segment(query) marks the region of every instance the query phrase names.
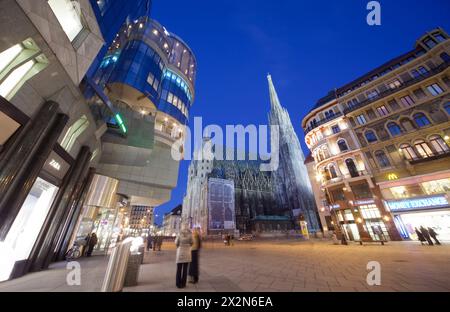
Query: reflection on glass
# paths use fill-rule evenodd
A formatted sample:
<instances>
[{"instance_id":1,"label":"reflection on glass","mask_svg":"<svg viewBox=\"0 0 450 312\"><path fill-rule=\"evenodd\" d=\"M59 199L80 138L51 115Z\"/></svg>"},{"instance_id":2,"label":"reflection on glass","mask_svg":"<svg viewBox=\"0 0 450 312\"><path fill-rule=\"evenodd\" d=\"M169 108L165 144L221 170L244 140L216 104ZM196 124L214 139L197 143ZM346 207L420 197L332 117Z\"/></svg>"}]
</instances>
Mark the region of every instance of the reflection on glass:
<instances>
[{"instance_id":1,"label":"reflection on glass","mask_svg":"<svg viewBox=\"0 0 450 312\"><path fill-rule=\"evenodd\" d=\"M32 248L46 218L50 207L57 193L59 188L44 180L38 177L19 212L4 242L1 243L0 250L0 281L8 279L16 261L27 259Z\"/></svg>"},{"instance_id":2,"label":"reflection on glass","mask_svg":"<svg viewBox=\"0 0 450 312\"><path fill-rule=\"evenodd\" d=\"M81 14L78 2L69 0L49 0L48 3L69 39L72 42L81 31L83 29L83 25L81 19Z\"/></svg>"}]
</instances>

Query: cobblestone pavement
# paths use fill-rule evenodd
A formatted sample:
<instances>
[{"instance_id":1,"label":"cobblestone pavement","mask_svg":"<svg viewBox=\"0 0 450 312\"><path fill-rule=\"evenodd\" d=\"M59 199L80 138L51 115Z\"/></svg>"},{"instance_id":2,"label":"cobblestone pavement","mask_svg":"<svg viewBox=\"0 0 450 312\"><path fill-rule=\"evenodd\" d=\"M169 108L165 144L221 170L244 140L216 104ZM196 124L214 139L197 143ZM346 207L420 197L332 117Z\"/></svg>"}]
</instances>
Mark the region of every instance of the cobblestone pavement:
<instances>
[{"instance_id":1,"label":"cobblestone pavement","mask_svg":"<svg viewBox=\"0 0 450 312\"><path fill-rule=\"evenodd\" d=\"M169 291L186 292L204 291L209 292L219 291L230 292L250 291L261 292L292 291L297 292L314 291L352 291L450 291L450 245L440 246L425 246L412 242L391 242L384 246L373 244L361 246L355 244L347 246L336 246L324 241L307 242L283 241L237 242L233 247L226 247L219 243L206 243L201 253L200 263L201 269L200 283L196 285L188 284L187 288L179 291L175 286L175 249L172 243L165 243L161 252L151 252L146 255L144 263L141 267L138 286L124 288L125 292L137 291L142 292ZM53 264L50 270L29 274L21 278L0 284L0 291L99 291L105 274L107 257L95 257L81 260L82 274L82 286L68 286L66 282L67 270L64 262ZM369 261L378 261L381 265L381 286L370 286L365 282L368 271L366 267Z\"/></svg>"},{"instance_id":2,"label":"cobblestone pavement","mask_svg":"<svg viewBox=\"0 0 450 312\"><path fill-rule=\"evenodd\" d=\"M390 242L386 246L376 245L363 245L335 246L327 242L313 242L272 241L270 242L240 242L231 247L226 247L219 243L211 244L202 250L200 263L201 269L200 283L196 285L189 285L183 290L177 290L175 286L175 276L176 268L174 262L175 252L172 246L164 246L169 249L159 253L147 255L146 264L141 267L139 286L125 289L124 291L258 291L264 292L289 291L299 292L336 291L450 291L450 246L425 246L412 242ZM378 261L381 265L381 286L370 287L366 281L368 271L366 267L369 261Z\"/></svg>"}]
</instances>

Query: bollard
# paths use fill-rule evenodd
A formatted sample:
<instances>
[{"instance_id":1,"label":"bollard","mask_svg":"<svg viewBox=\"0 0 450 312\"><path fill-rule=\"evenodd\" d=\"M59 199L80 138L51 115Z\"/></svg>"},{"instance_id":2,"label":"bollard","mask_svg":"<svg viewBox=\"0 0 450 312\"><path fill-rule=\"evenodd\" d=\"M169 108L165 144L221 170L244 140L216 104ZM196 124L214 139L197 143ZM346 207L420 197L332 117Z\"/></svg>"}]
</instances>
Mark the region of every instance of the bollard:
<instances>
[{"instance_id":1,"label":"bollard","mask_svg":"<svg viewBox=\"0 0 450 312\"><path fill-rule=\"evenodd\" d=\"M109 260L104 281L100 292L118 292L122 291L124 283L126 273L128 265L128 261L130 254L130 248L131 248L133 239L129 238L124 241L117 246L113 248L111 256Z\"/></svg>"}]
</instances>

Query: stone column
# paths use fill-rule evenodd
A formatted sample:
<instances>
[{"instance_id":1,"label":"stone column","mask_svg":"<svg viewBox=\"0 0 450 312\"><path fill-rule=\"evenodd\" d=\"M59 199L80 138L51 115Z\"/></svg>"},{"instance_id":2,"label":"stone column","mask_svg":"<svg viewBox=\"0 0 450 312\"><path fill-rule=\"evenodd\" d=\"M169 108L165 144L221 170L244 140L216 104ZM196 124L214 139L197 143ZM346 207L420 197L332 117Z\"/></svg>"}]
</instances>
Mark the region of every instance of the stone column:
<instances>
[{"instance_id":1,"label":"stone column","mask_svg":"<svg viewBox=\"0 0 450 312\"><path fill-rule=\"evenodd\" d=\"M86 198L88 193L91 182L95 173L95 168L90 168L87 176L83 179L81 192L80 191L74 206L73 213L69 213L67 226L63 234L60 246L57 245L56 260L64 260L65 256L70 244L72 235L79 218ZM89 156L88 161L89 162L91 156Z\"/></svg>"},{"instance_id":2,"label":"stone column","mask_svg":"<svg viewBox=\"0 0 450 312\"><path fill-rule=\"evenodd\" d=\"M61 114L57 114L53 121L50 125L38 138L33 134L27 135L24 143L20 145L20 149L16 152L21 156L18 160L14 158L6 164L2 177L2 191L4 191L0 206L0 240L4 240L23 204L49 156L53 149L55 144L69 119L67 115ZM23 155L25 149L31 152L32 157ZM37 116L39 123L43 123L42 116ZM34 143L36 143L37 148L29 148ZM37 142L30 142L31 138L35 138ZM20 169L15 169L20 166L24 167ZM25 163L20 163L22 158ZM10 187L6 188L9 183Z\"/></svg>"},{"instance_id":3,"label":"stone column","mask_svg":"<svg viewBox=\"0 0 450 312\"><path fill-rule=\"evenodd\" d=\"M70 171L66 175L55 200L49 212L48 216L40 233L40 236L33 249L30 259L29 270L34 271L38 271L47 267L53 257L53 252L59 238L60 228L63 226L71 206L76 198L74 193L79 183L90 157L89 148L84 146L81 149L75 162L71 167Z\"/></svg>"},{"instance_id":4,"label":"stone column","mask_svg":"<svg viewBox=\"0 0 450 312\"><path fill-rule=\"evenodd\" d=\"M59 105L54 102L47 102L42 105L34 119L30 120L24 127L17 136L13 138L15 141L8 144L7 149L3 151L0 161L0 227L3 223L4 217L7 215L9 210L13 209L8 202L16 195L16 189L19 185L20 180L23 180L28 174L28 166L33 162L36 155L41 144L45 145L51 149L54 147L47 139L54 125L58 114ZM0 239L4 239L4 233Z\"/></svg>"}]
</instances>

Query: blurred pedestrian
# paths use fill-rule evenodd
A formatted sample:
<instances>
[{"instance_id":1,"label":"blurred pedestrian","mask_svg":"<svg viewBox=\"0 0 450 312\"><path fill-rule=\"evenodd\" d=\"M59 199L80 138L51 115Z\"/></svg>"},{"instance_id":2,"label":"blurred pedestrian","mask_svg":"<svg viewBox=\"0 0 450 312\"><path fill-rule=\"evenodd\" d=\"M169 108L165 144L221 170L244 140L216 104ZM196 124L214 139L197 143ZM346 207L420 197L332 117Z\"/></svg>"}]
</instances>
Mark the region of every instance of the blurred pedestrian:
<instances>
[{"instance_id":1,"label":"blurred pedestrian","mask_svg":"<svg viewBox=\"0 0 450 312\"><path fill-rule=\"evenodd\" d=\"M431 239L429 231L424 227L422 225L420 228L420 231L423 235L426 240L430 246L433 246L434 244Z\"/></svg>"},{"instance_id":2,"label":"blurred pedestrian","mask_svg":"<svg viewBox=\"0 0 450 312\"><path fill-rule=\"evenodd\" d=\"M186 288L188 266L191 261L192 257L191 252L191 248L193 241L191 232L188 227L184 224L180 233L175 240L175 244L177 248L176 260L177 266L176 280L176 284L177 288Z\"/></svg>"},{"instance_id":3,"label":"blurred pedestrian","mask_svg":"<svg viewBox=\"0 0 450 312\"><path fill-rule=\"evenodd\" d=\"M91 257L93 250L98 241L98 239L95 233L92 233L89 240L88 245L87 257Z\"/></svg>"},{"instance_id":4,"label":"blurred pedestrian","mask_svg":"<svg viewBox=\"0 0 450 312\"><path fill-rule=\"evenodd\" d=\"M421 242L421 245L424 245L424 243L426 240L422 233L416 228L415 227L415 231L419 241Z\"/></svg>"},{"instance_id":5,"label":"blurred pedestrian","mask_svg":"<svg viewBox=\"0 0 450 312\"><path fill-rule=\"evenodd\" d=\"M198 228L195 228L192 234L193 246L192 244L191 252L191 256L192 260L189 266L189 271L190 283L197 284L199 280L199 254L201 247L201 239L200 235L199 230Z\"/></svg>"},{"instance_id":6,"label":"blurred pedestrian","mask_svg":"<svg viewBox=\"0 0 450 312\"><path fill-rule=\"evenodd\" d=\"M148 235L147 240L147 251L150 251L152 248L152 239L151 235Z\"/></svg>"},{"instance_id":7,"label":"blurred pedestrian","mask_svg":"<svg viewBox=\"0 0 450 312\"><path fill-rule=\"evenodd\" d=\"M161 251L162 246L163 242L164 239L162 235L159 235L156 244L157 242L157 251Z\"/></svg>"},{"instance_id":8,"label":"blurred pedestrian","mask_svg":"<svg viewBox=\"0 0 450 312\"><path fill-rule=\"evenodd\" d=\"M436 245L441 245L441 244L437 237L438 235L438 234L434 229L429 227L428 230L428 231L430 235L433 239L435 241Z\"/></svg>"}]
</instances>

